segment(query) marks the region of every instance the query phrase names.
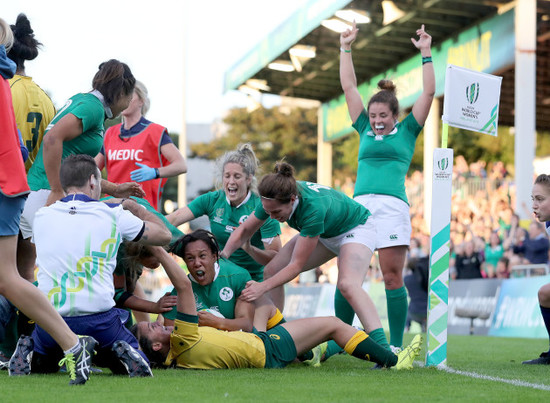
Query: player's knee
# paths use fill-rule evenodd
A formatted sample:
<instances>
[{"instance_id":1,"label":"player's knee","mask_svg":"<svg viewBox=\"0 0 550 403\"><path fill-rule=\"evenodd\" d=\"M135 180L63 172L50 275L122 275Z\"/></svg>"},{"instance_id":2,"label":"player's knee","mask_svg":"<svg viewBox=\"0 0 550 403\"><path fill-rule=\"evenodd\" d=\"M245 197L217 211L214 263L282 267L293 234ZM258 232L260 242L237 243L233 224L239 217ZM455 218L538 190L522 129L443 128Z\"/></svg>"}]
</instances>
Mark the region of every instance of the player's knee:
<instances>
[{"instance_id":1,"label":"player's knee","mask_svg":"<svg viewBox=\"0 0 550 403\"><path fill-rule=\"evenodd\" d=\"M402 271L399 273L393 272L384 273L383 277L386 289L391 290L400 288L403 286L403 282Z\"/></svg>"}]
</instances>

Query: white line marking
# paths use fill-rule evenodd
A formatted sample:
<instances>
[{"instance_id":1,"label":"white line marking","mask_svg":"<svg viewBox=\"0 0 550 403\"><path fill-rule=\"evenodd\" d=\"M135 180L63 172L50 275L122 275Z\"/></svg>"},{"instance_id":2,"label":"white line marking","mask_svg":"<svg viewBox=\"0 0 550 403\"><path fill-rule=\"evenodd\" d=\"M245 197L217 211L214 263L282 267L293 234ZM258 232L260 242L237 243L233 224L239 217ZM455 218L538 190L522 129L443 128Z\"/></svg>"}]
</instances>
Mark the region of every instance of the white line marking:
<instances>
[{"instance_id":1,"label":"white line marking","mask_svg":"<svg viewBox=\"0 0 550 403\"><path fill-rule=\"evenodd\" d=\"M462 371L458 370L445 366L437 366L436 368L447 372L453 374L461 375L466 376L473 378L480 379L509 384L516 386L526 387L530 388L535 389L550 391L550 385L532 383L523 381L516 379L508 379L496 377L480 374L474 372ZM415 364L424 367L424 363L416 360Z\"/></svg>"}]
</instances>

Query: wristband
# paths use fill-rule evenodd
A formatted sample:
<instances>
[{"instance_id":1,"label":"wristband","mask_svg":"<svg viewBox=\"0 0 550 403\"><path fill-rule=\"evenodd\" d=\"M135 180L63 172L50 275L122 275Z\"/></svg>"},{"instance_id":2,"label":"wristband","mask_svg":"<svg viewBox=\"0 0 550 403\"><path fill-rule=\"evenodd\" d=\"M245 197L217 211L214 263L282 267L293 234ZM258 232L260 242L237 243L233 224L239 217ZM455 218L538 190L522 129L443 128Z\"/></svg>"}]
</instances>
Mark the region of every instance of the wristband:
<instances>
[{"instance_id":1,"label":"wristband","mask_svg":"<svg viewBox=\"0 0 550 403\"><path fill-rule=\"evenodd\" d=\"M154 178L160 178L159 168L158 170L158 168L154 168L155 170L156 177Z\"/></svg>"},{"instance_id":2,"label":"wristband","mask_svg":"<svg viewBox=\"0 0 550 403\"><path fill-rule=\"evenodd\" d=\"M344 49L343 47L340 47L340 51L343 52L347 53L351 53L351 49L349 50Z\"/></svg>"},{"instance_id":3,"label":"wristband","mask_svg":"<svg viewBox=\"0 0 550 403\"><path fill-rule=\"evenodd\" d=\"M427 63L432 63L432 57L430 56L426 57L422 57L422 65L426 64Z\"/></svg>"}]
</instances>

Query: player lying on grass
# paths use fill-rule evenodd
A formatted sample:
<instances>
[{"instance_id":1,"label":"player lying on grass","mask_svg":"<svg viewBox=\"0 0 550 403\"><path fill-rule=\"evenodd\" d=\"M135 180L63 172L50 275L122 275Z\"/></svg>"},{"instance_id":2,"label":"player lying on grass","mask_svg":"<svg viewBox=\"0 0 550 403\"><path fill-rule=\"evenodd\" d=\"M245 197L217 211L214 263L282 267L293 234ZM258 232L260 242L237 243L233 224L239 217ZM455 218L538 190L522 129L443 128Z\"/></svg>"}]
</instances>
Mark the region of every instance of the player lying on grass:
<instances>
[{"instance_id":1,"label":"player lying on grass","mask_svg":"<svg viewBox=\"0 0 550 403\"><path fill-rule=\"evenodd\" d=\"M375 362L386 367L394 367L398 369L411 369L414 359L420 351L422 339L420 335L415 336L412 343L397 355L385 349L372 340L367 334L344 323L335 317L319 317L291 321L275 327L266 332L249 333L237 331L223 331L208 327L199 327L195 300L190 279L173 259L163 248L153 247L153 253L160 261L178 293L177 307L178 313L174 327L165 327L157 323L139 322L137 332L140 346L152 362L162 365L194 369L240 368L277 368L284 367L293 361L299 355L328 340L333 339L349 354L361 359ZM193 243L184 237L182 241L185 253L192 249ZM201 251L195 251L200 255Z\"/></svg>"},{"instance_id":2,"label":"player lying on grass","mask_svg":"<svg viewBox=\"0 0 550 403\"><path fill-rule=\"evenodd\" d=\"M221 330L234 331L241 330L247 332L268 330L278 325L286 322L282 314L266 295L253 302L247 302L239 297L246 286L247 282L252 280L251 275L247 270L225 259L219 259L219 245L213 233L203 229L198 229L192 233L180 238L171 246L170 251L184 260L188 269L198 313L199 326L208 326ZM298 358L307 365L319 366L321 359L327 348L327 343L323 343ZM165 327L173 325L177 315L177 308L175 305L170 312L163 313ZM174 287L171 295L177 295L177 291Z\"/></svg>"}]
</instances>

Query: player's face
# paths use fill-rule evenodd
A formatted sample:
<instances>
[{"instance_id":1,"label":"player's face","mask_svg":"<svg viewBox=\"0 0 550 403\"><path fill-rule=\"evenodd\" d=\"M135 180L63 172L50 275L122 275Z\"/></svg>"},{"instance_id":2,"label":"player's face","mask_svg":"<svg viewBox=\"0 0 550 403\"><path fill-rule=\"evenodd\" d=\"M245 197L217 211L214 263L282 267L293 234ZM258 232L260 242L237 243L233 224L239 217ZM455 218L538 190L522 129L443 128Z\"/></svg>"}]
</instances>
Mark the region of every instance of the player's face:
<instances>
[{"instance_id":1,"label":"player's face","mask_svg":"<svg viewBox=\"0 0 550 403\"><path fill-rule=\"evenodd\" d=\"M208 245L203 240L197 240L186 245L183 258L191 275L199 285L203 286L211 284L213 282L215 274L215 263L217 260L217 256L213 253Z\"/></svg>"},{"instance_id":2,"label":"player's face","mask_svg":"<svg viewBox=\"0 0 550 403\"><path fill-rule=\"evenodd\" d=\"M534 184L532 192L532 209L535 215L540 222L550 221L550 189L546 186L542 184Z\"/></svg>"},{"instance_id":3,"label":"player's face","mask_svg":"<svg viewBox=\"0 0 550 403\"><path fill-rule=\"evenodd\" d=\"M122 116L126 117L131 116L138 113L141 115L141 109L143 105L143 102L137 94L135 91L127 108L122 111Z\"/></svg>"},{"instance_id":4,"label":"player's face","mask_svg":"<svg viewBox=\"0 0 550 403\"><path fill-rule=\"evenodd\" d=\"M170 335L173 330L173 326L164 326L157 322L139 322L137 326L138 326L138 338L143 336L150 340L152 344L156 343L169 344L170 340Z\"/></svg>"},{"instance_id":5,"label":"player's face","mask_svg":"<svg viewBox=\"0 0 550 403\"><path fill-rule=\"evenodd\" d=\"M248 193L249 187L252 179L245 174L241 165L233 162L225 164L223 171L223 189L232 206L238 206L244 200Z\"/></svg>"},{"instance_id":6,"label":"player's face","mask_svg":"<svg viewBox=\"0 0 550 403\"><path fill-rule=\"evenodd\" d=\"M290 203L282 203L276 200L262 198L262 205L265 211L271 218L276 220L280 222L284 222L288 220L292 212L293 204L295 200L295 196L292 196Z\"/></svg>"},{"instance_id":7,"label":"player's face","mask_svg":"<svg viewBox=\"0 0 550 403\"><path fill-rule=\"evenodd\" d=\"M396 118L391 111L388 104L384 103L375 102L370 105L368 110L369 118L370 125L375 135L384 135L388 134L392 131L395 126Z\"/></svg>"}]
</instances>

